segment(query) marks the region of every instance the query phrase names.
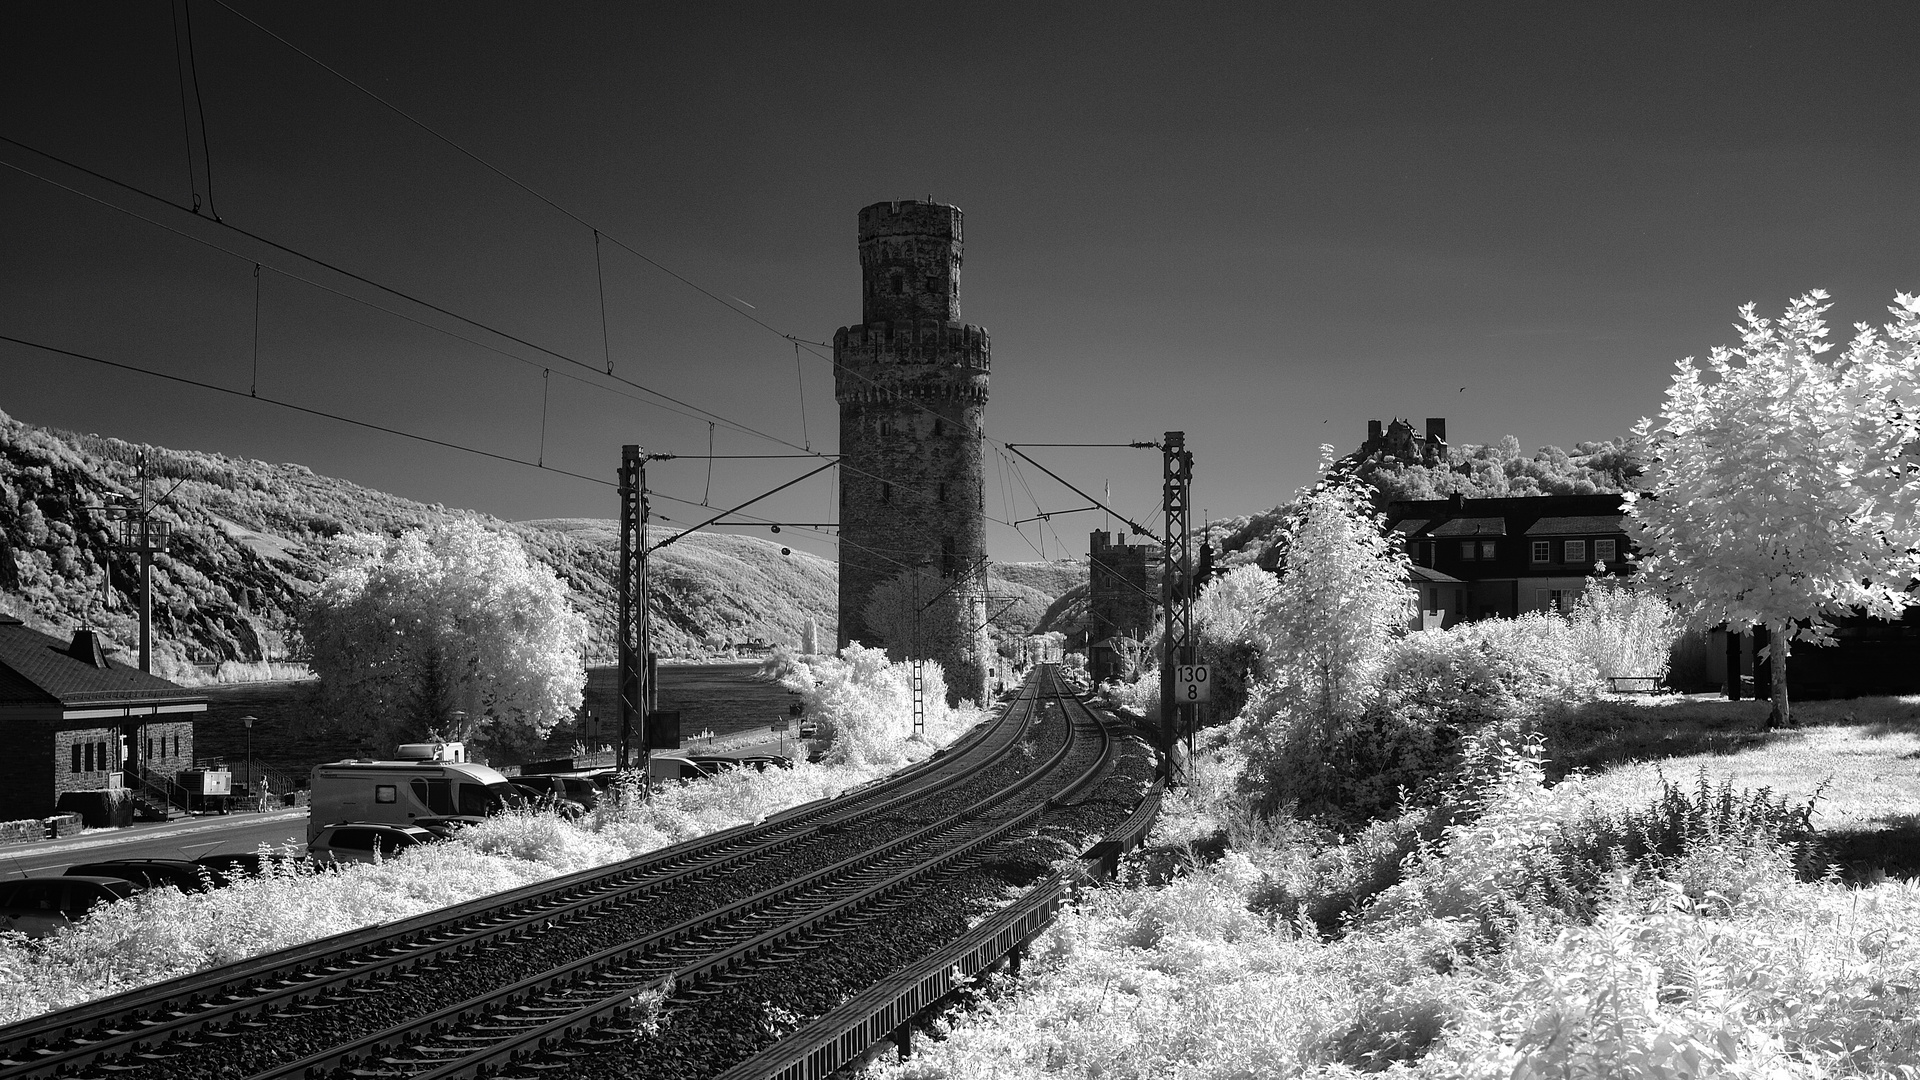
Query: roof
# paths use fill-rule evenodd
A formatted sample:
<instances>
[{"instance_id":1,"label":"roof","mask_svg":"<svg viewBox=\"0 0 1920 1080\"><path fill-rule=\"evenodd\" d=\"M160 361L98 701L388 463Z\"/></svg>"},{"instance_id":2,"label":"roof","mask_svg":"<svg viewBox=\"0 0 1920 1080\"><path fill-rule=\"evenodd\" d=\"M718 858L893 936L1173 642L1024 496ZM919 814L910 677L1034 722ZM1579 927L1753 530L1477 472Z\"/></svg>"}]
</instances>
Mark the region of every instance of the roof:
<instances>
[{"instance_id":1,"label":"roof","mask_svg":"<svg viewBox=\"0 0 1920 1080\"><path fill-rule=\"evenodd\" d=\"M1395 522L1392 526L1392 531L1411 535L1420 533L1431 523L1426 519L1415 518Z\"/></svg>"},{"instance_id":2,"label":"roof","mask_svg":"<svg viewBox=\"0 0 1920 1080\"><path fill-rule=\"evenodd\" d=\"M1416 565L1411 568L1410 580L1422 583L1463 583L1461 579L1429 567Z\"/></svg>"},{"instance_id":3,"label":"roof","mask_svg":"<svg viewBox=\"0 0 1920 1080\"><path fill-rule=\"evenodd\" d=\"M104 669L69 653L70 642L26 628L18 619L0 617L0 707L58 704L64 708L97 704L205 703L206 696L109 658Z\"/></svg>"},{"instance_id":4,"label":"roof","mask_svg":"<svg viewBox=\"0 0 1920 1080\"><path fill-rule=\"evenodd\" d=\"M1447 521L1433 529L1429 534L1435 537L1506 536L1506 519L1502 517L1462 517Z\"/></svg>"},{"instance_id":5,"label":"roof","mask_svg":"<svg viewBox=\"0 0 1920 1080\"><path fill-rule=\"evenodd\" d=\"M1621 514L1603 515L1547 517L1541 518L1525 531L1525 535L1541 535L1619 533L1625 531Z\"/></svg>"}]
</instances>

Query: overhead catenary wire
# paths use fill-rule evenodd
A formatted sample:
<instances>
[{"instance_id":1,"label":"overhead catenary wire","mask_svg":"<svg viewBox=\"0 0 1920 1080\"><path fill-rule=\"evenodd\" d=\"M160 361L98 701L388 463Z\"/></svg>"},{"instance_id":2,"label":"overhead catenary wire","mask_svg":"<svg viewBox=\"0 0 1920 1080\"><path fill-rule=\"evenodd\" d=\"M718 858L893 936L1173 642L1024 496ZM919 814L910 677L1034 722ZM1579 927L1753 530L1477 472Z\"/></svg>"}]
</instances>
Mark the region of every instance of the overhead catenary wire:
<instances>
[{"instance_id":1,"label":"overhead catenary wire","mask_svg":"<svg viewBox=\"0 0 1920 1080\"><path fill-rule=\"evenodd\" d=\"M185 36L187 69L191 79L195 109L199 123L202 172L205 183L207 212L216 221L221 220L214 197L210 147L207 129L204 100L201 90L197 66L197 55L194 46L190 0L181 0L181 22L184 26ZM198 197L194 211L198 212Z\"/></svg>"},{"instance_id":2,"label":"overhead catenary wire","mask_svg":"<svg viewBox=\"0 0 1920 1080\"><path fill-rule=\"evenodd\" d=\"M253 264L283 277L477 347L528 367L545 370L540 363L489 343L373 302L367 299L282 268L260 263ZM1 165L119 213L129 216L187 240L242 260L249 258L241 252L167 224L11 162L0 161ZM561 371L561 377L582 385L676 415L705 422L706 418L695 413ZM150 193L129 188L176 210L187 210ZM18 143L0 134L1 141ZM103 177L108 183L119 183ZM814 456L809 453L793 456ZM306 258L296 253L295 257Z\"/></svg>"},{"instance_id":3,"label":"overhead catenary wire","mask_svg":"<svg viewBox=\"0 0 1920 1080\"><path fill-rule=\"evenodd\" d=\"M615 482L514 457L510 455L371 422L320 409L240 391L232 388L159 370L58 347L0 332L0 340L45 352L267 404L305 414L436 446L570 477L606 487L618 487Z\"/></svg>"},{"instance_id":4,"label":"overhead catenary wire","mask_svg":"<svg viewBox=\"0 0 1920 1080\"><path fill-rule=\"evenodd\" d=\"M384 108L576 224L593 231L597 245L601 237L704 296L722 308L795 345L797 351L801 345L831 348L826 342L815 342L789 334L620 239L526 182L371 89L224 0L215 0L220 6ZM856 370L840 368L835 369L879 388L880 384ZM905 401L924 412L936 415L926 404L905 397ZM805 433L804 403L802 399L803 449L811 449ZM833 357L816 353L819 358L832 362ZM894 400L903 400L897 392L889 393ZM762 437L773 438L764 433L754 432Z\"/></svg>"},{"instance_id":5,"label":"overhead catenary wire","mask_svg":"<svg viewBox=\"0 0 1920 1080\"><path fill-rule=\"evenodd\" d=\"M422 308L600 375L605 373L577 358L475 319L236 225L216 218L212 222L215 226ZM741 423L616 374L610 379L689 410L668 409L691 418L714 422L729 429L823 458L829 455ZM106 184L187 214L202 222L209 220L159 195L8 136L0 134L0 141L34 154ZM239 252L178 229L12 162L0 162L16 171L237 258L247 259ZM438 329L460 340L472 340L321 284L270 266L279 273L430 328ZM497 348L491 350L537 368L538 363ZM864 470L843 464L843 468L877 481L880 477ZM914 491L921 497L933 499L932 491ZM598 389L613 389L576 379ZM912 490L913 485L902 485L903 490ZM931 481L918 487L931 488Z\"/></svg>"}]
</instances>

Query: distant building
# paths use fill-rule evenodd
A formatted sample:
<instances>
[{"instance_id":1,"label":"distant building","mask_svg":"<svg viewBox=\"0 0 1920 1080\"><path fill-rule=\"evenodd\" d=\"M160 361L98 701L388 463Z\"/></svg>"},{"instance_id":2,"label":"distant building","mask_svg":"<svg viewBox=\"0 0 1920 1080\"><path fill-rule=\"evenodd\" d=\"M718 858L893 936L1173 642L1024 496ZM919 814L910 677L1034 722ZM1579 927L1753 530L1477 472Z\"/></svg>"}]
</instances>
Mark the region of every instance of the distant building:
<instances>
[{"instance_id":1,"label":"distant building","mask_svg":"<svg viewBox=\"0 0 1920 1080\"><path fill-rule=\"evenodd\" d=\"M1152 630L1158 612L1156 587L1150 583L1149 565L1163 556L1160 545L1149 543L1128 543L1124 533L1095 530L1090 534L1087 638L1090 674L1097 683L1120 675L1120 651L1125 641L1144 642Z\"/></svg>"},{"instance_id":2,"label":"distant building","mask_svg":"<svg viewBox=\"0 0 1920 1080\"><path fill-rule=\"evenodd\" d=\"M1411 464L1445 468L1449 464L1445 417L1426 419L1426 434L1417 434L1409 420L1395 418L1383 428L1381 420L1368 420L1368 436L1356 455L1361 458L1377 454Z\"/></svg>"},{"instance_id":3,"label":"distant building","mask_svg":"<svg viewBox=\"0 0 1920 1080\"><path fill-rule=\"evenodd\" d=\"M207 710L207 697L106 657L97 632L80 629L67 641L26 628L18 619L0 616L0 733L9 748L0 758L0 821L39 818L54 814L62 793L117 788L139 789L143 776L167 777L192 766L193 758L193 717Z\"/></svg>"},{"instance_id":4,"label":"distant building","mask_svg":"<svg viewBox=\"0 0 1920 1080\"><path fill-rule=\"evenodd\" d=\"M1399 536L1414 566L1412 583L1419 592L1421 611L1415 626L1444 627L1468 620L1533 612L1570 610L1598 565L1611 575L1626 575L1631 548L1619 494L1395 501L1387 509L1388 526Z\"/></svg>"}]
</instances>

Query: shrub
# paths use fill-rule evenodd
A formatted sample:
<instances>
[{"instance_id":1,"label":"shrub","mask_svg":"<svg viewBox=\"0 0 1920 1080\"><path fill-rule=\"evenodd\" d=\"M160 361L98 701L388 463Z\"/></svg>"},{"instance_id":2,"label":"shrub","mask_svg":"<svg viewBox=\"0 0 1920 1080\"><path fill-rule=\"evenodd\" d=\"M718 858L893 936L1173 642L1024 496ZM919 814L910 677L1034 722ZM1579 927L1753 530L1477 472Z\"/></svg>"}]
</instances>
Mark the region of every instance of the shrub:
<instances>
[{"instance_id":1,"label":"shrub","mask_svg":"<svg viewBox=\"0 0 1920 1080\"><path fill-rule=\"evenodd\" d=\"M1602 679L1626 676L1666 677L1683 627L1678 610L1662 596L1630 587L1616 579L1594 575L1569 614L1572 651Z\"/></svg>"}]
</instances>

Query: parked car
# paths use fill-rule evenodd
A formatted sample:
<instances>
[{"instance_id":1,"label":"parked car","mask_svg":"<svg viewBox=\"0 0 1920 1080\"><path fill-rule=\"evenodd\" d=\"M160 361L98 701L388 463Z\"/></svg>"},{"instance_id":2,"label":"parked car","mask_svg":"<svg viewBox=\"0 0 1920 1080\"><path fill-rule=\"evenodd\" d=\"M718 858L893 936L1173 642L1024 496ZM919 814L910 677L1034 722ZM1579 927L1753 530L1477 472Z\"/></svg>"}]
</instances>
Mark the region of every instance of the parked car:
<instances>
[{"instance_id":1,"label":"parked car","mask_svg":"<svg viewBox=\"0 0 1920 1080\"><path fill-rule=\"evenodd\" d=\"M597 807L599 792L594 780L582 775L552 774L524 774L513 779L514 783L524 788L530 788L578 803L587 811Z\"/></svg>"},{"instance_id":2,"label":"parked car","mask_svg":"<svg viewBox=\"0 0 1920 1080\"><path fill-rule=\"evenodd\" d=\"M510 782L521 795L529 807L536 810L554 809L563 819L578 820L585 815L586 809L581 803L557 794L551 790L527 783L516 777Z\"/></svg>"},{"instance_id":3,"label":"parked car","mask_svg":"<svg viewBox=\"0 0 1920 1080\"><path fill-rule=\"evenodd\" d=\"M208 887L210 876L203 878L201 865L191 860L155 858L109 860L73 865L64 870L64 876L94 876L117 877L130 881L140 888L171 887L183 892L201 892Z\"/></svg>"},{"instance_id":4,"label":"parked car","mask_svg":"<svg viewBox=\"0 0 1920 1080\"><path fill-rule=\"evenodd\" d=\"M102 876L63 876L33 877L0 883L0 930L16 931L31 937L44 937L81 918L96 905L132 896L137 886L123 878Z\"/></svg>"},{"instance_id":5,"label":"parked car","mask_svg":"<svg viewBox=\"0 0 1920 1080\"><path fill-rule=\"evenodd\" d=\"M322 827L308 845L309 854L318 864L369 863L392 858L411 847L434 842L439 838L420 826L365 822L345 822Z\"/></svg>"},{"instance_id":6,"label":"parked car","mask_svg":"<svg viewBox=\"0 0 1920 1080\"><path fill-rule=\"evenodd\" d=\"M750 755L741 757L737 760L743 765L750 765L762 771L768 768L791 768L795 766L792 758L776 755Z\"/></svg>"},{"instance_id":7,"label":"parked car","mask_svg":"<svg viewBox=\"0 0 1920 1080\"><path fill-rule=\"evenodd\" d=\"M215 887L225 887L238 878L261 873L266 860L259 853L231 853L203 856L193 861L207 870Z\"/></svg>"}]
</instances>

